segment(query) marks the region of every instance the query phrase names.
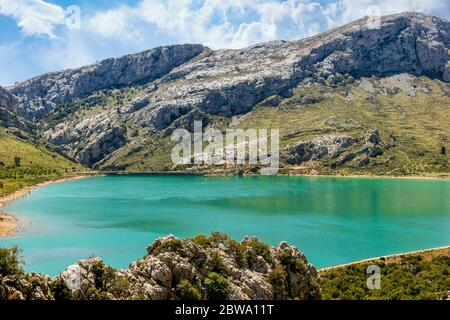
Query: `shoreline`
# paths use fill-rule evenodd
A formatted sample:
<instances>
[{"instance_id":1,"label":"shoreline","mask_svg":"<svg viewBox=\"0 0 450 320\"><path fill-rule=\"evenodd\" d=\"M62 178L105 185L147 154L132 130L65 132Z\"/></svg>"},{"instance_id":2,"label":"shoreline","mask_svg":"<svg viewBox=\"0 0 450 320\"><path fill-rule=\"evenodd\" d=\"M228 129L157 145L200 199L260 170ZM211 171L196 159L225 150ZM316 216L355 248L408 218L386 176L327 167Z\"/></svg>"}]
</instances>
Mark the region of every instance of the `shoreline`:
<instances>
[{"instance_id":1,"label":"shoreline","mask_svg":"<svg viewBox=\"0 0 450 320\"><path fill-rule=\"evenodd\" d=\"M0 208L4 207L7 203L14 201L27 196L34 190L43 187L51 185L70 181L75 180L79 180L91 177L93 177L93 175L80 175L78 176L70 177L47 181L31 186L26 187L16 191L12 193L2 197L0 197Z\"/></svg>"},{"instance_id":2,"label":"shoreline","mask_svg":"<svg viewBox=\"0 0 450 320\"><path fill-rule=\"evenodd\" d=\"M43 187L51 185L70 181L75 180L79 180L91 177L94 175L78 175L78 176L63 178L55 180L49 181L44 182L18 190L6 196L0 197L0 239L16 235L19 226L17 217L2 211L1 210L9 203L27 196L34 190Z\"/></svg>"},{"instance_id":3,"label":"shoreline","mask_svg":"<svg viewBox=\"0 0 450 320\"><path fill-rule=\"evenodd\" d=\"M414 251L402 253L393 254L370 258L344 264L338 265L322 268L317 270L319 273L342 268L345 267L352 266L364 263L376 262L377 261L398 258L413 255L431 253L444 250L450 250L450 246L442 246L444 247L439 247Z\"/></svg>"}]
</instances>

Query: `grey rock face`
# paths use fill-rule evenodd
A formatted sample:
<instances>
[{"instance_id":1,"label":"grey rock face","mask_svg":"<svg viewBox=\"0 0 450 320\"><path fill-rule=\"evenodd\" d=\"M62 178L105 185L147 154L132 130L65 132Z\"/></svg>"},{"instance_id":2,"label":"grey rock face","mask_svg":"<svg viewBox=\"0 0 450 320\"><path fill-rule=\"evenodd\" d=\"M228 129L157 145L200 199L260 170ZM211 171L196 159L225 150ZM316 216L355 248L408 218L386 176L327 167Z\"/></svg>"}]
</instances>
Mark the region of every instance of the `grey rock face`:
<instances>
[{"instance_id":1,"label":"grey rock face","mask_svg":"<svg viewBox=\"0 0 450 320\"><path fill-rule=\"evenodd\" d=\"M100 161L118 149L122 147L126 144L126 139L124 129L120 127L114 127L105 132L103 132L97 136L79 153L77 154L76 159L79 162L86 165L91 165L96 163Z\"/></svg>"},{"instance_id":2,"label":"grey rock face","mask_svg":"<svg viewBox=\"0 0 450 320\"><path fill-rule=\"evenodd\" d=\"M82 164L91 166L99 162L112 153L126 144L126 130L118 125L114 114L106 112L81 121L74 126L63 124L58 125L54 130L48 130L43 134L45 139L51 143L60 147L61 151L65 153Z\"/></svg>"},{"instance_id":3,"label":"grey rock face","mask_svg":"<svg viewBox=\"0 0 450 320\"><path fill-rule=\"evenodd\" d=\"M15 113L17 109L17 102L13 95L6 90L0 86L0 127L15 128L31 133L34 129L33 125L20 117Z\"/></svg>"},{"instance_id":4,"label":"grey rock face","mask_svg":"<svg viewBox=\"0 0 450 320\"><path fill-rule=\"evenodd\" d=\"M13 95L2 87L0 87L0 108L2 108L6 109L10 111L15 111L17 106L17 102Z\"/></svg>"},{"instance_id":5,"label":"grey rock face","mask_svg":"<svg viewBox=\"0 0 450 320\"><path fill-rule=\"evenodd\" d=\"M337 136L333 135L331 136L320 137L308 142L301 142L296 145L287 147L281 158L287 163L293 165L301 164L303 162L322 159L326 157L331 158L336 158L357 141L355 138L348 136Z\"/></svg>"},{"instance_id":6,"label":"grey rock face","mask_svg":"<svg viewBox=\"0 0 450 320\"><path fill-rule=\"evenodd\" d=\"M82 68L46 74L9 88L11 92L18 98L19 103L18 107L20 114L30 120L39 119L57 106L71 102L75 99L84 97L98 90L125 86L141 82L154 80L170 72L173 68L182 64L196 56L204 50L204 46L188 44L155 48L144 52L106 60Z\"/></svg>"}]
</instances>

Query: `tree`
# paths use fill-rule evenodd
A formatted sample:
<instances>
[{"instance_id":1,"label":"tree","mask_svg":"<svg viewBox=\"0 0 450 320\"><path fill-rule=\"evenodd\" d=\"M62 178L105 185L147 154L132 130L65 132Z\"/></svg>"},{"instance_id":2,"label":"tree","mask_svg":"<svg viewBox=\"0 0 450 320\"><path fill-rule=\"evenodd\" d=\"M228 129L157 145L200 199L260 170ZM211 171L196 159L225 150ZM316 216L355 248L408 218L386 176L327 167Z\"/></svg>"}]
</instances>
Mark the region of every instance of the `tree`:
<instances>
[{"instance_id":1,"label":"tree","mask_svg":"<svg viewBox=\"0 0 450 320\"><path fill-rule=\"evenodd\" d=\"M180 282L176 287L174 291L174 294L177 299L182 300L201 300L201 295L197 288L194 287L188 280L184 279L180 281Z\"/></svg>"},{"instance_id":2,"label":"tree","mask_svg":"<svg viewBox=\"0 0 450 320\"><path fill-rule=\"evenodd\" d=\"M20 167L21 165L21 157L16 156L15 158L14 156L14 163L16 167Z\"/></svg>"},{"instance_id":3,"label":"tree","mask_svg":"<svg viewBox=\"0 0 450 320\"><path fill-rule=\"evenodd\" d=\"M23 261L21 255L21 250L15 246L9 249L0 248L0 278L4 276L21 276L23 273L22 265Z\"/></svg>"},{"instance_id":4,"label":"tree","mask_svg":"<svg viewBox=\"0 0 450 320\"><path fill-rule=\"evenodd\" d=\"M229 292L228 282L226 278L214 272L210 272L204 281L205 287L209 300L225 300L228 298Z\"/></svg>"}]
</instances>

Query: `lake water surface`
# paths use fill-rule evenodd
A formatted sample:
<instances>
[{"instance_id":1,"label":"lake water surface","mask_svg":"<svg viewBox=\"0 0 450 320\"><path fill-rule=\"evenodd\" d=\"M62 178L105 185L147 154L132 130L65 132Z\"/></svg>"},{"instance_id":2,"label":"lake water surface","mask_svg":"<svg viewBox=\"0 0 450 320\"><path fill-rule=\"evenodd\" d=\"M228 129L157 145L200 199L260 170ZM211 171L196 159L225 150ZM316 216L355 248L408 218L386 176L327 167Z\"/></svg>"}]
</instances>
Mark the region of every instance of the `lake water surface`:
<instances>
[{"instance_id":1,"label":"lake water surface","mask_svg":"<svg viewBox=\"0 0 450 320\"><path fill-rule=\"evenodd\" d=\"M437 180L331 178L313 177L224 177L119 176L115 177L97 177L52 185L34 190L30 196L11 203L3 210L15 215L28 225L26 232L14 237L0 240L0 247L16 245L22 248L26 263L26 270L54 275L80 259L99 255L110 265L120 268L127 267L130 262L145 255L147 245L157 237L173 234L179 237L191 237L201 233L208 234L214 231L224 232L239 240L246 235L254 235L266 242L275 245L284 240L299 247L318 268L378 256L450 245L450 182Z\"/></svg>"}]
</instances>

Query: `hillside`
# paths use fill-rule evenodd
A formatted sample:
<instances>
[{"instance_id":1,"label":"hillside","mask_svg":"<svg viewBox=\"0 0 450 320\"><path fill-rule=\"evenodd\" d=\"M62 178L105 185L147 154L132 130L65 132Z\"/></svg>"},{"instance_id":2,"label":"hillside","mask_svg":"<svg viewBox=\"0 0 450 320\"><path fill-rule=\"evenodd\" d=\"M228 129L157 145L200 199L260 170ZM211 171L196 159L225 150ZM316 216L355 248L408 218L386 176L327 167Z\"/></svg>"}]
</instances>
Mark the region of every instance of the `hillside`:
<instances>
[{"instance_id":1,"label":"hillside","mask_svg":"<svg viewBox=\"0 0 450 320\"><path fill-rule=\"evenodd\" d=\"M70 177L81 171L86 171L86 168L59 154L55 147L40 138L36 132L36 126L16 113L18 105L16 98L6 90L0 87L0 198L21 189L38 184L43 182L65 177Z\"/></svg>"},{"instance_id":2,"label":"hillside","mask_svg":"<svg viewBox=\"0 0 450 320\"><path fill-rule=\"evenodd\" d=\"M323 298L329 300L435 300L450 299L450 248L436 250L379 259L320 271L319 276L322 290ZM369 290L366 285L367 277L366 269L373 264L381 267L381 290Z\"/></svg>"},{"instance_id":3,"label":"hillside","mask_svg":"<svg viewBox=\"0 0 450 320\"><path fill-rule=\"evenodd\" d=\"M78 172L87 170L84 167L62 156L55 151L50 150L44 146L32 141L28 141L11 134L7 130L0 128L0 197L11 193L25 187L32 186L47 181L55 180L60 178L73 176Z\"/></svg>"},{"instance_id":4,"label":"hillside","mask_svg":"<svg viewBox=\"0 0 450 320\"><path fill-rule=\"evenodd\" d=\"M450 173L448 113L450 70L450 25L448 21L414 12L383 17L380 29L370 29L365 18L314 37L297 41L273 41L238 50L212 50L200 45L185 45L161 47L140 53L103 61L82 68L46 74L8 88L18 103L6 109L25 118L35 126L37 136L54 145L63 154L86 166L97 169L142 171L163 170L187 170L224 174L257 172L258 168L250 166L232 167L174 167L169 157L174 144L170 140L171 133L178 128L192 130L194 120L201 120L204 125L224 131L228 128L280 129L282 173L319 174L434 175L443 177Z\"/></svg>"}]
</instances>

